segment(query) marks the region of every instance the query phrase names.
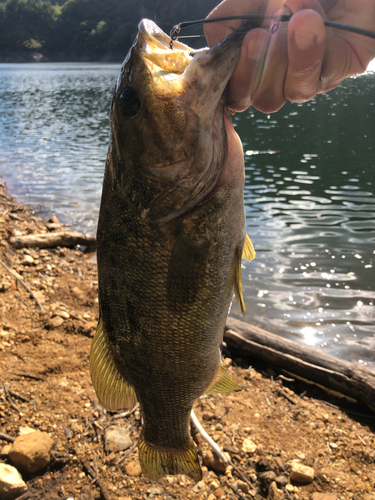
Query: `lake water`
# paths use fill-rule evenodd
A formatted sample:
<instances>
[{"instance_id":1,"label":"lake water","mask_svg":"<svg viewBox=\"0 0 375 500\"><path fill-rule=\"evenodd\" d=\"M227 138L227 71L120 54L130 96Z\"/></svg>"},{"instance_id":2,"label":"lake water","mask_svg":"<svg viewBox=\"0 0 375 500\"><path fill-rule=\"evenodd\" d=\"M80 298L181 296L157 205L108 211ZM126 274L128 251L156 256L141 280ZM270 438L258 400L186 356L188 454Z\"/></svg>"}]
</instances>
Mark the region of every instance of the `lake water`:
<instances>
[{"instance_id":1,"label":"lake water","mask_svg":"<svg viewBox=\"0 0 375 500\"><path fill-rule=\"evenodd\" d=\"M244 292L247 309L245 319L283 336L308 344L337 356L375 367L375 76L373 72L348 80L338 89L302 105L288 104L275 114L267 115L251 110L233 117L244 146L246 173L245 199L248 231L257 252L257 258L251 263L244 263L243 276ZM56 214L60 221L73 224L76 229L95 233L103 172L109 136L108 114L119 65L99 64L52 64L0 64L0 176L6 180L11 193L43 215ZM240 317L239 307L234 303L231 314Z\"/></svg>"}]
</instances>

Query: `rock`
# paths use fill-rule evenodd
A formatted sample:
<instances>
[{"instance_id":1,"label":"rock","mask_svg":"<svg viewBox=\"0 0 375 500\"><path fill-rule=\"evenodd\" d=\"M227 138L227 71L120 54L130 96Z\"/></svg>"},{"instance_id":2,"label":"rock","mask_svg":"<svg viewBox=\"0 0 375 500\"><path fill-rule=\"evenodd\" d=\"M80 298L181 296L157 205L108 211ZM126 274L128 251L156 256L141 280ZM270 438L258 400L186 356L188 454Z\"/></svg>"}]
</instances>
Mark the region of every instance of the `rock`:
<instances>
[{"instance_id":1,"label":"rock","mask_svg":"<svg viewBox=\"0 0 375 500\"><path fill-rule=\"evenodd\" d=\"M36 430L32 428L25 426L21 426L19 429L19 436L28 434L32 433L37 431Z\"/></svg>"},{"instance_id":2,"label":"rock","mask_svg":"<svg viewBox=\"0 0 375 500\"><path fill-rule=\"evenodd\" d=\"M77 287L72 287L70 291L73 296L79 299L84 299L85 297L85 295L83 291Z\"/></svg>"},{"instance_id":3,"label":"rock","mask_svg":"<svg viewBox=\"0 0 375 500\"><path fill-rule=\"evenodd\" d=\"M204 480L200 480L202 481L197 482L193 488L192 487L192 491L195 493L198 493L205 490L206 488L206 484Z\"/></svg>"},{"instance_id":4,"label":"rock","mask_svg":"<svg viewBox=\"0 0 375 500\"><path fill-rule=\"evenodd\" d=\"M80 495L79 500L94 500L94 497L89 485L83 485Z\"/></svg>"},{"instance_id":5,"label":"rock","mask_svg":"<svg viewBox=\"0 0 375 500\"><path fill-rule=\"evenodd\" d=\"M125 429L121 427L117 426L111 426L105 429L105 447L107 452L111 452L122 451L128 449L132 445L132 441L130 437L129 432Z\"/></svg>"},{"instance_id":6,"label":"rock","mask_svg":"<svg viewBox=\"0 0 375 500\"><path fill-rule=\"evenodd\" d=\"M242 446L242 451L246 453L252 454L256 452L257 446L251 439L247 438L245 439L244 440Z\"/></svg>"},{"instance_id":7,"label":"rock","mask_svg":"<svg viewBox=\"0 0 375 500\"><path fill-rule=\"evenodd\" d=\"M222 487L218 487L220 488L217 488L214 492L215 497L218 498L223 498L221 497L225 496L225 492L223 488Z\"/></svg>"},{"instance_id":8,"label":"rock","mask_svg":"<svg viewBox=\"0 0 375 500\"><path fill-rule=\"evenodd\" d=\"M59 316L56 316L50 320L49 323L49 327L53 329L60 327L64 322L64 320L63 318Z\"/></svg>"},{"instance_id":9,"label":"rock","mask_svg":"<svg viewBox=\"0 0 375 500\"><path fill-rule=\"evenodd\" d=\"M216 496L212 493L207 497L207 500L216 500Z\"/></svg>"},{"instance_id":10,"label":"rock","mask_svg":"<svg viewBox=\"0 0 375 500\"><path fill-rule=\"evenodd\" d=\"M6 464L0 463L0 498L3 500L13 500L20 496L27 491L27 486L19 473L16 468Z\"/></svg>"},{"instance_id":11,"label":"rock","mask_svg":"<svg viewBox=\"0 0 375 500\"><path fill-rule=\"evenodd\" d=\"M46 467L50 461L50 452L54 443L47 433L39 431L36 431L25 435L22 435L16 438L9 453L9 457L12 463L19 469L29 473L33 473Z\"/></svg>"},{"instance_id":12,"label":"rock","mask_svg":"<svg viewBox=\"0 0 375 500\"><path fill-rule=\"evenodd\" d=\"M43 291L33 291L34 295L42 305L43 304L46 302L46 296Z\"/></svg>"},{"instance_id":13,"label":"rock","mask_svg":"<svg viewBox=\"0 0 375 500\"><path fill-rule=\"evenodd\" d=\"M209 421L215 418L215 414L211 411L207 411L207 410L203 412L202 415L203 420Z\"/></svg>"},{"instance_id":14,"label":"rock","mask_svg":"<svg viewBox=\"0 0 375 500\"><path fill-rule=\"evenodd\" d=\"M216 472L223 473L225 472L227 464L225 464L210 450L208 450L203 453L203 462L204 464L207 468Z\"/></svg>"},{"instance_id":15,"label":"rock","mask_svg":"<svg viewBox=\"0 0 375 500\"><path fill-rule=\"evenodd\" d=\"M311 467L295 462L294 461L291 465L291 470L292 470L290 478L291 480L299 483L306 484L311 483L314 479L314 469Z\"/></svg>"},{"instance_id":16,"label":"rock","mask_svg":"<svg viewBox=\"0 0 375 500\"><path fill-rule=\"evenodd\" d=\"M334 450L335 449L339 448L338 447L338 445L336 443L332 442L330 444L329 442L329 447Z\"/></svg>"},{"instance_id":17,"label":"rock","mask_svg":"<svg viewBox=\"0 0 375 500\"><path fill-rule=\"evenodd\" d=\"M54 214L48 221L48 223L57 224L61 225L60 224L60 223L58 219Z\"/></svg>"},{"instance_id":18,"label":"rock","mask_svg":"<svg viewBox=\"0 0 375 500\"><path fill-rule=\"evenodd\" d=\"M8 280L3 280L2 282L1 280L0 287L0 292L4 292L8 290L11 286L11 282L7 281Z\"/></svg>"},{"instance_id":19,"label":"rock","mask_svg":"<svg viewBox=\"0 0 375 500\"><path fill-rule=\"evenodd\" d=\"M249 486L246 482L239 480L237 480L235 484L236 484L237 488L241 491L245 493L248 493L249 491Z\"/></svg>"},{"instance_id":20,"label":"rock","mask_svg":"<svg viewBox=\"0 0 375 500\"><path fill-rule=\"evenodd\" d=\"M269 487L267 498L267 500L283 500L283 496L282 491L277 488L276 482L272 482Z\"/></svg>"},{"instance_id":21,"label":"rock","mask_svg":"<svg viewBox=\"0 0 375 500\"><path fill-rule=\"evenodd\" d=\"M139 462L133 461L132 461L125 465L125 471L128 476L140 476L142 472Z\"/></svg>"},{"instance_id":22,"label":"rock","mask_svg":"<svg viewBox=\"0 0 375 500\"><path fill-rule=\"evenodd\" d=\"M270 484L276 480L276 474L273 470L269 470L259 474L258 477L264 488L268 488Z\"/></svg>"},{"instance_id":23,"label":"rock","mask_svg":"<svg viewBox=\"0 0 375 500\"><path fill-rule=\"evenodd\" d=\"M12 444L5 444L1 449L0 453L0 457L5 458L7 458L10 450L12 446Z\"/></svg>"},{"instance_id":24,"label":"rock","mask_svg":"<svg viewBox=\"0 0 375 500\"><path fill-rule=\"evenodd\" d=\"M70 318L70 314L67 311L57 310L54 312L54 316L60 317L64 319L68 319Z\"/></svg>"},{"instance_id":25,"label":"rock","mask_svg":"<svg viewBox=\"0 0 375 500\"><path fill-rule=\"evenodd\" d=\"M312 500L338 500L338 498L335 494L331 493L324 493L316 492L312 494L311 499Z\"/></svg>"},{"instance_id":26,"label":"rock","mask_svg":"<svg viewBox=\"0 0 375 500\"><path fill-rule=\"evenodd\" d=\"M27 254L23 256L23 260L21 261L21 265L32 265L34 263L34 259L31 255L27 255Z\"/></svg>"},{"instance_id":27,"label":"rock","mask_svg":"<svg viewBox=\"0 0 375 500\"><path fill-rule=\"evenodd\" d=\"M158 495L162 495L164 492L164 488L160 485L156 484L147 489L147 493L149 494Z\"/></svg>"},{"instance_id":28,"label":"rock","mask_svg":"<svg viewBox=\"0 0 375 500\"><path fill-rule=\"evenodd\" d=\"M288 478L286 476L282 475L278 476L277 476L275 480L277 484L277 486L281 487L285 486L288 482Z\"/></svg>"}]
</instances>

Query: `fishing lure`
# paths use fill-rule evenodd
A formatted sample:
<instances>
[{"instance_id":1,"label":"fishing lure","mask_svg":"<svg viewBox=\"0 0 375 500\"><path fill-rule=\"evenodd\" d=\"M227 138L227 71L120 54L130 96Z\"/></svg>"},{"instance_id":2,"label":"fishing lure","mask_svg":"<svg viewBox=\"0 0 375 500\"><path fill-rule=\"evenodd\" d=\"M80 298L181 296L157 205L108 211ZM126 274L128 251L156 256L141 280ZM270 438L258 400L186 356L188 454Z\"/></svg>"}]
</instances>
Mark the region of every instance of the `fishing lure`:
<instances>
[{"instance_id":1,"label":"fishing lure","mask_svg":"<svg viewBox=\"0 0 375 500\"><path fill-rule=\"evenodd\" d=\"M173 51L173 42L178 40L181 29L196 25L230 20L270 20L274 19L275 21L271 28L272 33L276 32L278 28L278 24L281 22L287 22L291 19L292 15L263 15L256 14L252 15L246 15L228 16L205 19L183 22L178 24L173 27L170 33L170 47ZM352 26L325 20L323 24L327 27L333 28L358 34L375 39L375 32ZM242 29L237 30L240 32L247 29L245 24Z\"/></svg>"}]
</instances>

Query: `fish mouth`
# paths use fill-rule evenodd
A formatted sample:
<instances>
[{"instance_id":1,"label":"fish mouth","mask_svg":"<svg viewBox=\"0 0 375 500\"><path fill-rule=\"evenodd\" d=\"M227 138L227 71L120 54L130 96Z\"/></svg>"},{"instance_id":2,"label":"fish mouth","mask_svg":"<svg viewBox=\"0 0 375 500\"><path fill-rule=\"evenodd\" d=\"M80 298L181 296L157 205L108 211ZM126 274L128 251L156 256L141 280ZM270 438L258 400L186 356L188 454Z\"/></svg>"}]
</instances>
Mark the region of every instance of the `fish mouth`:
<instances>
[{"instance_id":1,"label":"fish mouth","mask_svg":"<svg viewBox=\"0 0 375 500\"><path fill-rule=\"evenodd\" d=\"M121 92L125 82L130 86L142 88L143 94L148 96L147 106L167 123L175 122L178 133L167 128L163 130L162 120L158 129L159 135L169 132L176 142L172 143L167 139L168 148L160 152L147 166L147 177L164 180L172 186L167 188L171 194L173 190L179 193L178 200L168 215L157 216L158 210L155 203L155 221L167 222L180 216L212 197L221 187L223 178L221 175L227 160L227 142L224 118L226 114L226 86L233 73L239 57L243 36L230 35L214 47L195 50L180 42L174 40L172 49L170 45L171 39L153 21L144 19L139 24L137 37L124 63L118 82L117 90ZM165 109L170 110L171 117L166 114ZM151 116L146 113L138 116ZM227 171L225 179L230 178Z\"/></svg>"},{"instance_id":2,"label":"fish mouth","mask_svg":"<svg viewBox=\"0 0 375 500\"><path fill-rule=\"evenodd\" d=\"M191 61L195 52L189 47L180 42L173 42L173 50L170 45L171 41L170 37L163 32L155 23L147 19L143 19L139 24L138 29L138 34L136 42L138 49L142 55L145 62L153 73L160 72L179 75L183 73Z\"/></svg>"}]
</instances>

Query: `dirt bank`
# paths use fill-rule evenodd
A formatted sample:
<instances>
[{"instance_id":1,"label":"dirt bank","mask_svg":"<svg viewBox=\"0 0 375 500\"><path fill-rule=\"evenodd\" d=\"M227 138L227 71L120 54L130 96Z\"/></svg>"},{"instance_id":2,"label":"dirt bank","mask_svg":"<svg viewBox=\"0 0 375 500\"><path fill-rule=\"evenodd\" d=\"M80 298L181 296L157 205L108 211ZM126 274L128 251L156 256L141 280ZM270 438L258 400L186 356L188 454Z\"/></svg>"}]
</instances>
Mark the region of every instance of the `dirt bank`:
<instances>
[{"instance_id":1,"label":"dirt bank","mask_svg":"<svg viewBox=\"0 0 375 500\"><path fill-rule=\"evenodd\" d=\"M375 500L375 456L374 415L367 418L346 412L325 403L314 388L301 386L290 377L282 377L267 367L251 367L246 360L226 360L230 374L245 388L242 392L226 396L216 395L197 400L195 410L204 427L221 447L227 449L235 467L214 463L206 444L196 436L205 465L203 481L197 484L182 476L167 477L158 483L151 483L140 475L136 448L112 452L104 444L104 433L111 424L122 427L129 437L129 445L135 444L141 427L139 411L120 417L106 413L98 403L90 382L88 360L90 345L98 316L96 267L82 251L74 249L13 249L9 244L10 237L58 229L57 221L48 224L34 217L30 210L18 204L0 189L0 259L19 279L0 265L0 432L11 438L17 437L22 426L48 433L54 442L50 465L35 474L23 474L31 498L41 500L63 499L88 500L95 498L128 499L235 499L239 498L313 500ZM301 464L306 466L306 485L292 479ZM8 454L9 446L2 450L0 462L11 464ZM22 286L20 279L31 289L34 297ZM7 437L0 441L0 448L8 444ZM341 406L345 403L335 399L335 403ZM90 472L98 479L92 479Z\"/></svg>"}]
</instances>

